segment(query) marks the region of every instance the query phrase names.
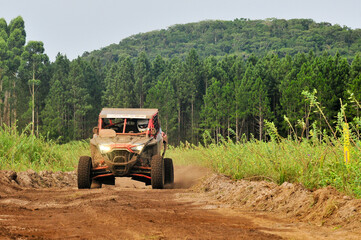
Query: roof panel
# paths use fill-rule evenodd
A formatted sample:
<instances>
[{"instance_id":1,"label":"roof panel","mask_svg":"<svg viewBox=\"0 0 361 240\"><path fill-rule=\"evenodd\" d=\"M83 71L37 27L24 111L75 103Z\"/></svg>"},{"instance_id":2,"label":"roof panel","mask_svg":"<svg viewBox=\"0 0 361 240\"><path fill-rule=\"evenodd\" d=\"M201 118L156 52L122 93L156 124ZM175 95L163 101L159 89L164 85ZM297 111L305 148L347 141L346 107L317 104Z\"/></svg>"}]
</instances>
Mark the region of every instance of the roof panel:
<instances>
[{"instance_id":1,"label":"roof panel","mask_svg":"<svg viewBox=\"0 0 361 240\"><path fill-rule=\"evenodd\" d=\"M102 118L139 118L143 119L150 118L158 112L158 109L137 108L136 108L103 108L99 116Z\"/></svg>"}]
</instances>

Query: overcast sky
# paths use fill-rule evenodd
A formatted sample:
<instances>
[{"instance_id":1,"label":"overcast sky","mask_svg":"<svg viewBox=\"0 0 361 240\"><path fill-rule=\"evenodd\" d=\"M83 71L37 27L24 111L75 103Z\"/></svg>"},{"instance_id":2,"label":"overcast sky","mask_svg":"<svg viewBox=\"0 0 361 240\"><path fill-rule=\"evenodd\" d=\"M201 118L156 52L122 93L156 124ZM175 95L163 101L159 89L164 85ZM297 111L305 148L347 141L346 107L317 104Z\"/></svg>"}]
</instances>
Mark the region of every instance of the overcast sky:
<instances>
[{"instance_id":1,"label":"overcast sky","mask_svg":"<svg viewBox=\"0 0 361 240\"><path fill-rule=\"evenodd\" d=\"M36 40L44 42L46 52L53 62L57 53L60 52L67 55L69 59L73 59L87 51L99 49L113 43L118 43L122 39L137 33L163 29L175 24L194 22L210 19L232 20L236 18L263 19L275 17L284 19L301 18L310 18L318 22L328 22L353 28L361 28L361 0L221 0L127 0L6 0L0 0L0 18L5 18L7 22L20 15L24 18L27 40Z\"/></svg>"}]
</instances>

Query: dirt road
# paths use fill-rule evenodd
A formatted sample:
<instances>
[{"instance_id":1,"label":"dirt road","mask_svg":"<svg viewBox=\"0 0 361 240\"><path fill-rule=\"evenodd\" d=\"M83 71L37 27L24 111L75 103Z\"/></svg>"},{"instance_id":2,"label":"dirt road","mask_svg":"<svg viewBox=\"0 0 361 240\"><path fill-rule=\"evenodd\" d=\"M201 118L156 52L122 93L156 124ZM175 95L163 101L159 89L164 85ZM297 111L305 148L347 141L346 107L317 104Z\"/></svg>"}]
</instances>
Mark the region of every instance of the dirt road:
<instances>
[{"instance_id":1,"label":"dirt road","mask_svg":"<svg viewBox=\"0 0 361 240\"><path fill-rule=\"evenodd\" d=\"M31 189L15 189L10 192L0 194L0 239L279 239L283 238L298 239L316 239L332 237L332 230L324 229L320 231L317 227L290 221L277 217L272 214L231 208L218 202L201 193L188 188L206 172L200 171L187 176L188 169L177 169L176 189L153 190L140 183L125 179L120 179L115 186L106 186L100 189L80 190L74 187Z\"/></svg>"}]
</instances>

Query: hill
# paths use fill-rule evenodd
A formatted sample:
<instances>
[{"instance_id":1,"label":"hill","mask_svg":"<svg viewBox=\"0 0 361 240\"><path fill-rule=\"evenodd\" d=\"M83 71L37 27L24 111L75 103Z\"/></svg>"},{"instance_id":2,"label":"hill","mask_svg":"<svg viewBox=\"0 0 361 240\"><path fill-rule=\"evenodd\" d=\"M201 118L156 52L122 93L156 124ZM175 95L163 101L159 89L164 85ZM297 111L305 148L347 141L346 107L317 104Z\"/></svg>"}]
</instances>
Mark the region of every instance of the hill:
<instances>
[{"instance_id":1,"label":"hill","mask_svg":"<svg viewBox=\"0 0 361 240\"><path fill-rule=\"evenodd\" d=\"M272 51L282 57L288 54L292 56L299 52L308 52L312 49L316 55L326 51L333 55L338 51L342 56L351 57L361 49L361 29L351 29L345 26L335 25L325 22L317 23L310 19L294 19L288 20L271 18L273 19L262 20L236 19L232 21L210 20L193 23L183 24L179 24L160 30L137 34L124 39L117 44L112 44L99 50L84 53L83 57L88 58L95 57L99 58L104 62L111 60L117 60L119 57L126 56L136 57L140 52L145 51L150 59L154 59L158 54L165 58L170 59L174 57L178 57L183 58L192 48L196 49L199 55L203 57L212 55L215 56L222 56L226 54L242 55L246 57L252 53L257 56L261 56L268 52Z\"/></svg>"}]
</instances>

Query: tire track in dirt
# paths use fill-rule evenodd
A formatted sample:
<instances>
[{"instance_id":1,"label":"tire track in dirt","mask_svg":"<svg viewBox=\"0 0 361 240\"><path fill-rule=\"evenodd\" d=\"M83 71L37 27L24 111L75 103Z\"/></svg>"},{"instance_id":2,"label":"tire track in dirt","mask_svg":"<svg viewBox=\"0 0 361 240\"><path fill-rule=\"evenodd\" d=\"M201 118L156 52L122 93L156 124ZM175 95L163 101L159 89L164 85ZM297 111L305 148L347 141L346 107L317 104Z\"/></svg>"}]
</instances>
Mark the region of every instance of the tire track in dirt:
<instances>
[{"instance_id":1,"label":"tire track in dirt","mask_svg":"<svg viewBox=\"0 0 361 240\"><path fill-rule=\"evenodd\" d=\"M253 224L247 219L239 216L227 216L210 210L202 209L201 205L197 204L187 195L192 190L186 189L206 173L202 170L190 172L187 168L177 169L175 189L153 190L141 183L125 179L117 179L117 186L106 186L101 189L79 190L74 187L54 188L31 188L13 189L8 181L6 191L0 191L0 239L7 239L226 239L281 239L277 236L269 233L264 233L260 227Z\"/></svg>"},{"instance_id":2,"label":"tire track in dirt","mask_svg":"<svg viewBox=\"0 0 361 240\"><path fill-rule=\"evenodd\" d=\"M0 172L0 239L279 239L283 238L292 239L336 239L342 236L351 239L357 239L357 231L349 232L300 222L295 218L286 214L262 211L258 208L246 208L238 207L229 200L225 201L224 197L221 193L227 194L224 182L229 182L213 176L207 176L205 184L193 185L210 172L204 169L193 167L177 167L175 175L175 189L154 190L142 183L123 178L118 178L115 186L105 186L101 189L79 190L74 186L74 179L68 175L68 184L57 185L56 181L51 188L20 188L10 178L1 178ZM218 185L211 186L209 181Z\"/></svg>"}]
</instances>

